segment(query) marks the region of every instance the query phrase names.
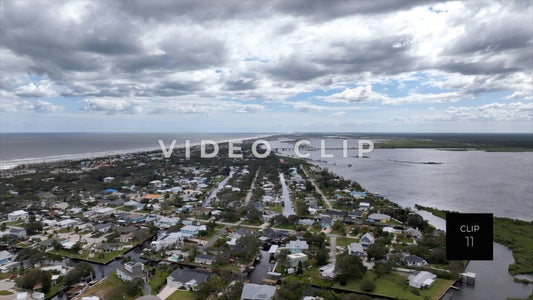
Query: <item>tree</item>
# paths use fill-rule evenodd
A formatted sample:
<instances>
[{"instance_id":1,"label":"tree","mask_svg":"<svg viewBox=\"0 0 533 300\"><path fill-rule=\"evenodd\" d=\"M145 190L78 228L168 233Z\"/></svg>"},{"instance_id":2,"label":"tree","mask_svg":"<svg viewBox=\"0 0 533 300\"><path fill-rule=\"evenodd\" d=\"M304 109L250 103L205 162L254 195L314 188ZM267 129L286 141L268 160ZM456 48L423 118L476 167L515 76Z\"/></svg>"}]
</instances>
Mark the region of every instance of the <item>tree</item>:
<instances>
[{"instance_id":1,"label":"tree","mask_svg":"<svg viewBox=\"0 0 533 300\"><path fill-rule=\"evenodd\" d=\"M385 258L387 253L388 253L388 249L385 246L380 243L374 243L369 246L367 250L367 254L369 258L373 258L376 260L381 260Z\"/></svg>"},{"instance_id":2,"label":"tree","mask_svg":"<svg viewBox=\"0 0 533 300\"><path fill-rule=\"evenodd\" d=\"M335 267L335 271L338 275L339 281L347 282L345 280L352 278L362 278L365 273L367 269L366 268L359 257L347 253L343 253L337 256Z\"/></svg>"},{"instance_id":3,"label":"tree","mask_svg":"<svg viewBox=\"0 0 533 300\"><path fill-rule=\"evenodd\" d=\"M316 262L318 266L322 266L328 263L329 255L329 253L327 249L323 248L319 250L318 251L316 257Z\"/></svg>"},{"instance_id":4,"label":"tree","mask_svg":"<svg viewBox=\"0 0 533 300\"><path fill-rule=\"evenodd\" d=\"M50 291L52 284L51 276L52 276L50 272L43 272L41 282L42 288L42 292L46 294L47 293Z\"/></svg>"},{"instance_id":5,"label":"tree","mask_svg":"<svg viewBox=\"0 0 533 300\"><path fill-rule=\"evenodd\" d=\"M366 292L371 292L375 290L375 286L374 282L366 280L364 280L361 284L361 289Z\"/></svg>"}]
</instances>

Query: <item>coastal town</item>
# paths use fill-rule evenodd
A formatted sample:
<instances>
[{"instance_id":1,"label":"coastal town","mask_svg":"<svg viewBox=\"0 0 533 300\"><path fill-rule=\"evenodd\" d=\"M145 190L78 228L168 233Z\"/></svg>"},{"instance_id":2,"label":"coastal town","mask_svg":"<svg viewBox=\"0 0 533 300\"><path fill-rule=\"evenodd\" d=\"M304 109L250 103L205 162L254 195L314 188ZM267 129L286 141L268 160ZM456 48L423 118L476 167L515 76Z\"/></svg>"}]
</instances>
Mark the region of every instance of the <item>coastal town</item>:
<instances>
[{"instance_id":1,"label":"coastal town","mask_svg":"<svg viewBox=\"0 0 533 300\"><path fill-rule=\"evenodd\" d=\"M197 148L193 148L189 159L179 154L166 159L160 151L132 153L99 158L30 165L2 171L0 189L2 222L0 226L0 299L306 299L440 299L458 281L475 285L475 273L463 273L466 261L446 261L445 233L433 227L419 215L390 201L383 195L371 193L355 182L347 180L306 161L271 153L268 157L259 159L243 146L242 158L230 158L226 155L202 159ZM220 151L228 153L228 144L220 144Z\"/></svg>"}]
</instances>

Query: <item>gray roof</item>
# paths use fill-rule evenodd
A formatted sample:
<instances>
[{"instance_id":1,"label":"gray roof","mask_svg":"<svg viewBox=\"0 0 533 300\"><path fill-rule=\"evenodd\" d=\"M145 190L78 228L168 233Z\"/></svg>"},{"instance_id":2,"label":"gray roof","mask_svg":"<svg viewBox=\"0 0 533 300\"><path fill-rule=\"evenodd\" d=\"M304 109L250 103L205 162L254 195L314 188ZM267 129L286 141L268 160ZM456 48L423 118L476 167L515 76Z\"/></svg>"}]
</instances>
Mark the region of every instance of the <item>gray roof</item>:
<instances>
[{"instance_id":1,"label":"gray roof","mask_svg":"<svg viewBox=\"0 0 533 300\"><path fill-rule=\"evenodd\" d=\"M199 254L194 258L202 259L211 260L215 258L215 256L206 254Z\"/></svg>"},{"instance_id":2,"label":"gray roof","mask_svg":"<svg viewBox=\"0 0 533 300\"><path fill-rule=\"evenodd\" d=\"M423 258L416 255L407 255L409 256L405 256L404 259L406 262L413 263L422 263L426 261Z\"/></svg>"},{"instance_id":3,"label":"gray roof","mask_svg":"<svg viewBox=\"0 0 533 300\"><path fill-rule=\"evenodd\" d=\"M168 277L170 277L175 281L184 283L188 282L193 279L199 284L204 282L208 280L209 274L203 273L201 273L195 270L191 269L177 269Z\"/></svg>"},{"instance_id":4,"label":"gray roof","mask_svg":"<svg viewBox=\"0 0 533 300\"><path fill-rule=\"evenodd\" d=\"M362 245L359 243L350 243L348 247L350 252L352 253L355 252L364 252Z\"/></svg>"},{"instance_id":5,"label":"gray roof","mask_svg":"<svg viewBox=\"0 0 533 300\"><path fill-rule=\"evenodd\" d=\"M370 215L369 214L368 219L378 220L389 219L390 219L390 216L385 214L375 213L374 213Z\"/></svg>"},{"instance_id":6,"label":"gray roof","mask_svg":"<svg viewBox=\"0 0 533 300\"><path fill-rule=\"evenodd\" d=\"M253 300L258 299L256 300L270 299L274 296L276 289L274 286L249 283L244 285L241 296L241 299L249 299Z\"/></svg>"}]
</instances>

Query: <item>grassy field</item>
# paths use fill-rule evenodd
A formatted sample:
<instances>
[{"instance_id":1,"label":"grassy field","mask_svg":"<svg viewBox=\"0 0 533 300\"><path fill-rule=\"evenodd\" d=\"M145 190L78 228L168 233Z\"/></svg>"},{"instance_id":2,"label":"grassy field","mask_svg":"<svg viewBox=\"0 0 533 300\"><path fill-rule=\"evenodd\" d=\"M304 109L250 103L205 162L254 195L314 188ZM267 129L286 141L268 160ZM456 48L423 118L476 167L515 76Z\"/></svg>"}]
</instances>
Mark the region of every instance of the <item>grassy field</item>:
<instances>
[{"instance_id":1,"label":"grassy field","mask_svg":"<svg viewBox=\"0 0 533 300\"><path fill-rule=\"evenodd\" d=\"M156 269L156 271L152 278L150 279L149 284L150 285L152 294L156 294L160 291L157 290L166 282L166 278L170 275L170 272L161 271L160 269Z\"/></svg>"},{"instance_id":2,"label":"grassy field","mask_svg":"<svg viewBox=\"0 0 533 300\"><path fill-rule=\"evenodd\" d=\"M533 274L533 222L529 222L499 217L494 217L493 229L494 241L506 246L512 250L515 262L509 266L508 270L511 275L524 274ZM437 216L446 219L446 211L417 205L418 209L426 210Z\"/></svg>"},{"instance_id":3,"label":"grassy field","mask_svg":"<svg viewBox=\"0 0 533 300\"><path fill-rule=\"evenodd\" d=\"M99 283L95 285L90 288L78 298L80 299L87 296L97 296L101 299L106 299L107 295L111 293L116 287L122 285L122 281L117 277L116 273L113 273L105 279ZM134 297L123 296L125 300L131 300L136 298Z\"/></svg>"},{"instance_id":4,"label":"grassy field","mask_svg":"<svg viewBox=\"0 0 533 300\"><path fill-rule=\"evenodd\" d=\"M359 242L359 239L351 238L342 237L338 237L336 240L336 245L339 246L347 246L352 243Z\"/></svg>"},{"instance_id":5,"label":"grassy field","mask_svg":"<svg viewBox=\"0 0 533 300\"><path fill-rule=\"evenodd\" d=\"M123 254L131 249L131 246L130 248L126 248L122 250L109 252L110 253L105 253L103 257L99 257L97 256L90 258L88 258L88 251L83 251L82 254L70 252L65 250L54 250L49 253L51 253L63 256L65 257L74 258L91 262L101 263L105 263L109 262L113 260L118 256L122 254Z\"/></svg>"},{"instance_id":6,"label":"grassy field","mask_svg":"<svg viewBox=\"0 0 533 300\"><path fill-rule=\"evenodd\" d=\"M416 138L394 137L375 142L375 148L384 148L388 149L399 148L434 148L441 149L464 150L474 149L478 150L482 150L490 152L522 152L533 151L531 143L526 140L516 142L515 140L511 142L504 140L492 139L470 141L467 139L462 138L457 139L449 138L448 139L442 138Z\"/></svg>"},{"instance_id":7,"label":"grassy field","mask_svg":"<svg viewBox=\"0 0 533 300\"><path fill-rule=\"evenodd\" d=\"M372 293L379 295L393 296L402 299L423 299L427 296L430 299L438 299L448 288L454 281L450 280L437 279L431 288L422 290L414 289L420 292L420 295L416 295L411 292L414 288L409 287L406 281L406 277L392 273L379 276L374 271L367 271L363 279L349 280L346 286L342 286L338 283L334 283L333 287L343 289L355 291L361 291L361 284L363 280L371 281L375 283L376 288Z\"/></svg>"},{"instance_id":8,"label":"grassy field","mask_svg":"<svg viewBox=\"0 0 533 300\"><path fill-rule=\"evenodd\" d=\"M176 291L167 298L165 299L170 300L195 300L196 298L195 294L193 292L187 291Z\"/></svg>"},{"instance_id":9,"label":"grassy field","mask_svg":"<svg viewBox=\"0 0 533 300\"><path fill-rule=\"evenodd\" d=\"M275 212L279 214L282 214L282 206L279 204L275 205L274 205L267 207L270 209Z\"/></svg>"}]
</instances>

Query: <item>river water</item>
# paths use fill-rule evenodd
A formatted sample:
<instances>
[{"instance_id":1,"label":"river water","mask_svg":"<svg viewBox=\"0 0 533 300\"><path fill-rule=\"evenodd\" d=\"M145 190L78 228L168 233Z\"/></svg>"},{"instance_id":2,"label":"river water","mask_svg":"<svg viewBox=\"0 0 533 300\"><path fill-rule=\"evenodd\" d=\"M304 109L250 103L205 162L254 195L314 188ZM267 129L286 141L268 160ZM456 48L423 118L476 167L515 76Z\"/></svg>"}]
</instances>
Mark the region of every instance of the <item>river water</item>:
<instances>
[{"instance_id":1,"label":"river water","mask_svg":"<svg viewBox=\"0 0 533 300\"><path fill-rule=\"evenodd\" d=\"M392 201L404 207L412 207L416 204L461 212L477 212L492 213L497 216L533 220L533 152L525 152L448 151L433 149L378 149L366 154L367 158L356 158L358 150L349 150L347 159L343 157L342 150L325 150L325 154L333 154L335 157L322 157L320 151L309 151L313 163L326 168L344 178L357 181L366 189L372 192L383 194ZM494 261L471 261L465 271L477 273L476 286L461 285L459 291L453 291L450 299L469 300L488 300L505 299L509 297L526 298L532 293L533 285L516 283L507 270L509 264L513 263L512 252L504 246L494 243ZM421 210L420 214L439 229L445 229L445 221ZM342 140L328 138L325 142L326 148L335 148L342 147ZM276 141L271 143L273 148L280 147L292 147L293 144ZM313 147L321 147L319 139L309 139ZM347 147L357 147L357 140L350 140ZM283 151L282 155L295 156L294 151ZM426 164L431 161L438 164Z\"/></svg>"}]
</instances>

